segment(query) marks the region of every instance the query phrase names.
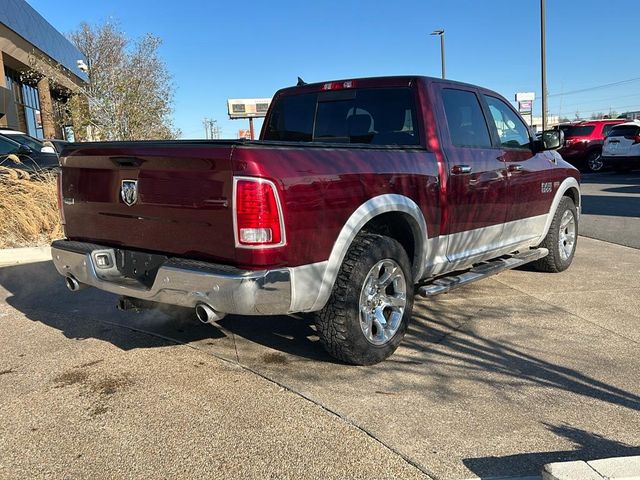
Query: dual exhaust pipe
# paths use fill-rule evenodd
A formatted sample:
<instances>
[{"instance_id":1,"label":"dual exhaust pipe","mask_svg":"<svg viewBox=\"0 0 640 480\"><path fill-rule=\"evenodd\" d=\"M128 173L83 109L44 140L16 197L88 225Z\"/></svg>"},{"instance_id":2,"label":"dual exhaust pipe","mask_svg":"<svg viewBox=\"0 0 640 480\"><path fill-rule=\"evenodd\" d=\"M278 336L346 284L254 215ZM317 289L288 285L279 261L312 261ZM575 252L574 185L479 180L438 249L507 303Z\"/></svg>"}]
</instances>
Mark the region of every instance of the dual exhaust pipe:
<instances>
[{"instance_id":1,"label":"dual exhaust pipe","mask_svg":"<svg viewBox=\"0 0 640 480\"><path fill-rule=\"evenodd\" d=\"M81 290L88 287L84 284L79 282L78 281L73 275L67 275L65 278L65 284L68 289L73 292Z\"/></svg>"},{"instance_id":2,"label":"dual exhaust pipe","mask_svg":"<svg viewBox=\"0 0 640 480\"><path fill-rule=\"evenodd\" d=\"M212 324L220 320L225 317L225 313L218 312L211 307L207 304L203 303L196 304L195 310L197 318L203 323L207 323Z\"/></svg>"},{"instance_id":3,"label":"dual exhaust pipe","mask_svg":"<svg viewBox=\"0 0 640 480\"><path fill-rule=\"evenodd\" d=\"M225 314L217 311L207 304L205 303L198 303L195 307L195 312L198 320L204 323L212 324L224 318ZM75 292L87 288L87 285L79 282L73 275L67 275L65 278L65 286L71 291Z\"/></svg>"}]
</instances>

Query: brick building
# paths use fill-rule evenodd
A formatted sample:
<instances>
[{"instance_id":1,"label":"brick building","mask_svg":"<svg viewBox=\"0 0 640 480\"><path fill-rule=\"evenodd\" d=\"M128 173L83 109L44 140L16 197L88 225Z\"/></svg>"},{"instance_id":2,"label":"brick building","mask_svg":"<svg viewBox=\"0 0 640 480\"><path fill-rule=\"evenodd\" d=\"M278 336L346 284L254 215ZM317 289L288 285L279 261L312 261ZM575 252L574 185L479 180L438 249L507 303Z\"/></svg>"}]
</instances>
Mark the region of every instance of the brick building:
<instances>
[{"instance_id":1,"label":"brick building","mask_svg":"<svg viewBox=\"0 0 640 480\"><path fill-rule=\"evenodd\" d=\"M24 0L0 0L2 4L0 11L0 127L7 127L23 131L37 138L69 138L72 134L72 125L62 125L60 112L70 91L75 91L87 81L87 75L78 67L85 64L86 59L71 43ZM56 68L56 82L49 82L48 73L54 64Z\"/></svg>"}]
</instances>

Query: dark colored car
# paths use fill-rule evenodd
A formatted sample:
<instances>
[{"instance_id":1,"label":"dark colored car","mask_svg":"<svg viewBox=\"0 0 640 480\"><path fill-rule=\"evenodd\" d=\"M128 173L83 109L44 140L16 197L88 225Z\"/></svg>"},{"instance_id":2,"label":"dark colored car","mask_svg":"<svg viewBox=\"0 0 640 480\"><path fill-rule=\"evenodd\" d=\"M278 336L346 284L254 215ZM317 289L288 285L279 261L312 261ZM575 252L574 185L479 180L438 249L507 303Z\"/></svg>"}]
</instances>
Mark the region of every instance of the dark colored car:
<instances>
[{"instance_id":1,"label":"dark colored car","mask_svg":"<svg viewBox=\"0 0 640 480\"><path fill-rule=\"evenodd\" d=\"M606 119L602 120L585 121L569 124L559 126L564 132L564 146L557 151L562 155L563 159L577 167L589 171L594 172L602 170L603 164L601 159L603 142L608 133L614 126L625 122L625 120L619 119Z\"/></svg>"},{"instance_id":2,"label":"dark colored car","mask_svg":"<svg viewBox=\"0 0 640 480\"><path fill-rule=\"evenodd\" d=\"M548 131L537 141L522 118L506 99L490 90L468 84L426 77L407 76L330 81L278 90L265 119L260 140L108 142L70 144L63 150L59 194L66 239L52 244L53 262L72 292L90 285L121 296L120 307L163 303L192 308L202 322L216 322L226 314L267 315L313 312L320 340L330 354L348 363L373 364L393 354L403 337L411 317L414 293L429 297L530 261L547 273L568 269L575 253L580 205L579 173L553 150L561 145L558 131Z\"/></svg>"},{"instance_id":3,"label":"dark colored car","mask_svg":"<svg viewBox=\"0 0 640 480\"><path fill-rule=\"evenodd\" d=\"M57 154L53 153L43 153L32 149L28 146L17 142L5 136L0 136L0 166L2 166L36 172L54 169L59 167L59 159ZM12 154L18 158L19 162L15 162L10 156Z\"/></svg>"}]
</instances>

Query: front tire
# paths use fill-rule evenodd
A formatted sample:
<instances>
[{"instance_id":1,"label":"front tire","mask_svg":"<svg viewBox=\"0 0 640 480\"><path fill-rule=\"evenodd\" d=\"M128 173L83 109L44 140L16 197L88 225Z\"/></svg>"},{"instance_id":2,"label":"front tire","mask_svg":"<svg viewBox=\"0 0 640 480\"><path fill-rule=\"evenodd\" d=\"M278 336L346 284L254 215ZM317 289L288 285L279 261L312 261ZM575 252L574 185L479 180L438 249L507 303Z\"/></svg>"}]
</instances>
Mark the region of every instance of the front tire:
<instances>
[{"instance_id":1,"label":"front tire","mask_svg":"<svg viewBox=\"0 0 640 480\"><path fill-rule=\"evenodd\" d=\"M315 315L315 322L320 340L325 349L334 357L347 363L358 365L370 365L378 363L390 356L397 348L405 334L412 311L414 287L411 272L411 266L406 252L399 242L387 236L365 233L357 236L347 253L340 269L331 295L325 307Z\"/></svg>"},{"instance_id":2,"label":"front tire","mask_svg":"<svg viewBox=\"0 0 640 480\"><path fill-rule=\"evenodd\" d=\"M577 243L578 233L578 219L576 206L571 198L564 196L561 200L556 211L548 232L544 240L539 246L549 249L549 254L533 263L532 266L541 271L557 273L566 270L571 264L574 256Z\"/></svg>"}]
</instances>

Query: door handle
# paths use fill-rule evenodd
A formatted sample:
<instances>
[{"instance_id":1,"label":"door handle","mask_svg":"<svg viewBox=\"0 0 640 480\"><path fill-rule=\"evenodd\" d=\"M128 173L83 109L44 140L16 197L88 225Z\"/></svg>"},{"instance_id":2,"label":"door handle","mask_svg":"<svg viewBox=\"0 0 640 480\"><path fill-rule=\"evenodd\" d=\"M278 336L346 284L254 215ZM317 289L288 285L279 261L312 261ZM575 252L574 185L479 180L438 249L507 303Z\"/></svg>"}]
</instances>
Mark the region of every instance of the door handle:
<instances>
[{"instance_id":1,"label":"door handle","mask_svg":"<svg viewBox=\"0 0 640 480\"><path fill-rule=\"evenodd\" d=\"M524 168L522 165L518 164L512 164L508 166L508 171L511 172L519 172L524 170Z\"/></svg>"},{"instance_id":2,"label":"door handle","mask_svg":"<svg viewBox=\"0 0 640 480\"><path fill-rule=\"evenodd\" d=\"M459 174L466 174L471 173L472 169L471 166L467 165L454 165L451 170L451 173L456 175Z\"/></svg>"}]
</instances>

